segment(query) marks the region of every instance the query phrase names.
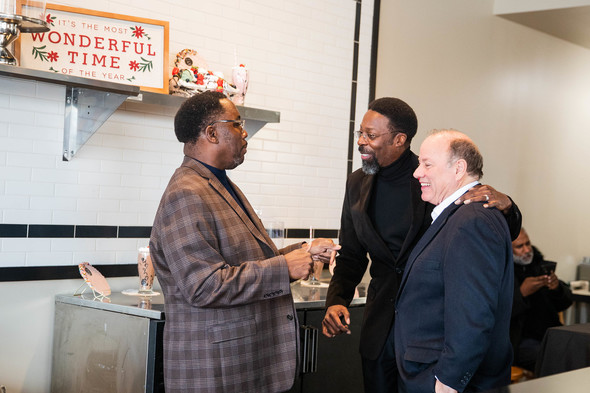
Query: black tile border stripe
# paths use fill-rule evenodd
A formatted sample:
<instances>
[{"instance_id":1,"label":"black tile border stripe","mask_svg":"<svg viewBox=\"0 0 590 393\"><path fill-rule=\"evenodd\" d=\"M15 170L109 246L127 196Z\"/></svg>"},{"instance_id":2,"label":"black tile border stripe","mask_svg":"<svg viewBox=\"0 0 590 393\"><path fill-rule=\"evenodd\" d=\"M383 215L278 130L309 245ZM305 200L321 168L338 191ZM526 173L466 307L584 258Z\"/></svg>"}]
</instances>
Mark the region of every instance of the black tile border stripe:
<instances>
[{"instance_id":1,"label":"black tile border stripe","mask_svg":"<svg viewBox=\"0 0 590 393\"><path fill-rule=\"evenodd\" d=\"M120 226L119 229L119 238L149 238L151 231L152 226L139 226L135 227L127 226Z\"/></svg>"},{"instance_id":2,"label":"black tile border stripe","mask_svg":"<svg viewBox=\"0 0 590 393\"><path fill-rule=\"evenodd\" d=\"M74 228L76 227L73 225L42 225L32 224L28 226L28 238L73 238L75 233Z\"/></svg>"},{"instance_id":3,"label":"black tile border stripe","mask_svg":"<svg viewBox=\"0 0 590 393\"><path fill-rule=\"evenodd\" d=\"M0 268L0 282L23 281L53 280L82 278L77 265L69 266L54 266L32 267L4 267ZM138 275L137 264L114 265L93 265L106 277L130 277Z\"/></svg>"},{"instance_id":4,"label":"black tile border stripe","mask_svg":"<svg viewBox=\"0 0 590 393\"><path fill-rule=\"evenodd\" d=\"M151 226L111 226L89 225L53 225L49 224L45 225L35 224L0 224L0 238L90 238L150 238ZM290 238L305 239L309 238L309 228L285 228L285 238ZM338 229L313 229L313 237L338 238Z\"/></svg>"},{"instance_id":5,"label":"black tile border stripe","mask_svg":"<svg viewBox=\"0 0 590 393\"><path fill-rule=\"evenodd\" d=\"M310 228L290 228L286 229L286 233L285 238L309 239L310 235ZM333 238L335 239L339 237L339 230L333 229L312 229L312 238L318 238L320 237L325 238Z\"/></svg>"},{"instance_id":6,"label":"black tile border stripe","mask_svg":"<svg viewBox=\"0 0 590 393\"><path fill-rule=\"evenodd\" d=\"M308 239L309 237L309 228L305 229L297 228L287 228L285 237L287 238L291 238Z\"/></svg>"},{"instance_id":7,"label":"black tile border stripe","mask_svg":"<svg viewBox=\"0 0 590 393\"><path fill-rule=\"evenodd\" d=\"M103 226L77 225L75 228L75 238L117 238L117 227L113 226Z\"/></svg>"},{"instance_id":8,"label":"black tile border stripe","mask_svg":"<svg viewBox=\"0 0 590 393\"><path fill-rule=\"evenodd\" d=\"M318 229L314 230L314 238L338 238L339 236L339 232L338 230L328 229Z\"/></svg>"},{"instance_id":9,"label":"black tile border stripe","mask_svg":"<svg viewBox=\"0 0 590 393\"><path fill-rule=\"evenodd\" d=\"M0 238L24 237L27 237L27 224L0 224Z\"/></svg>"}]
</instances>

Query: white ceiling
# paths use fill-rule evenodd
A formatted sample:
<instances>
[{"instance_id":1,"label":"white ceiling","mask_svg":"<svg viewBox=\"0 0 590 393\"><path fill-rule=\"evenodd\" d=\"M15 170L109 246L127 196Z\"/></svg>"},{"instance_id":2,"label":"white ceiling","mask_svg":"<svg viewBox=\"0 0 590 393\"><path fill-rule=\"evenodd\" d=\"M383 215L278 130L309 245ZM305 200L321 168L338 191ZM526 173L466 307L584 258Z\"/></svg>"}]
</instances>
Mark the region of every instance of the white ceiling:
<instances>
[{"instance_id":1,"label":"white ceiling","mask_svg":"<svg viewBox=\"0 0 590 393\"><path fill-rule=\"evenodd\" d=\"M573 43L590 49L590 6L581 6L576 7L537 11L497 15L502 17L527 26Z\"/></svg>"}]
</instances>

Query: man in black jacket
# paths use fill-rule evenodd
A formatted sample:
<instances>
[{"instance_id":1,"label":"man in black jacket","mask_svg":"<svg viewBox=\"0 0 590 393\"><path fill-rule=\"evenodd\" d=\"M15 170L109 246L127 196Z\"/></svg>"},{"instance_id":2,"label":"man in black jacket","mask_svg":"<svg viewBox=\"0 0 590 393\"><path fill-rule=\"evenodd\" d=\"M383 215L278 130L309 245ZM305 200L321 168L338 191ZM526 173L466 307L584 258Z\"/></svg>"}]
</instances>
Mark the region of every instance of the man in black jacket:
<instances>
[{"instance_id":1,"label":"man in black jacket","mask_svg":"<svg viewBox=\"0 0 590 393\"><path fill-rule=\"evenodd\" d=\"M572 303L572 293L568 286L557 278L555 274L555 262L545 261L542 254L536 247L532 246L526 230L522 228L517 239L512 242L514 265L514 280L515 288L510 332L514 353L514 365L533 371L543 336L548 328L562 325L558 313L568 308Z\"/></svg>"},{"instance_id":2,"label":"man in black jacket","mask_svg":"<svg viewBox=\"0 0 590 393\"><path fill-rule=\"evenodd\" d=\"M341 220L340 239L341 249L327 295L326 305L327 309L323 323L323 334L330 337L349 332L350 316L348 309L356 288L367 269L370 256L371 264L370 270L371 280L368 290L360 340L360 352L362 357L365 392L397 392L397 372L393 342L394 304L407 259L415 244L430 225L432 206L421 199L420 184L412 175L418 164L418 158L410 149L410 144L417 131L417 118L411 107L401 99L386 97L372 101L356 135L363 167L351 174L347 181ZM485 202L485 207L496 207L504 213L511 231L512 239L516 238L520 229L521 217L519 210L506 195L484 185L470 190L456 203Z\"/></svg>"}]
</instances>

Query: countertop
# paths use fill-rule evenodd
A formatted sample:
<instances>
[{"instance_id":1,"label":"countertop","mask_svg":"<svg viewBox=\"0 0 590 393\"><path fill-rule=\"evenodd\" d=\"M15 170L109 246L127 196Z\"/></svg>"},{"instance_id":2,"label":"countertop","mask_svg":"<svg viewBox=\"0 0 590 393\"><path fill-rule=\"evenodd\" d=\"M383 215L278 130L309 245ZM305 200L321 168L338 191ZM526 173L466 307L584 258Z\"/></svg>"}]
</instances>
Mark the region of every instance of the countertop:
<instances>
[{"instance_id":1,"label":"countertop","mask_svg":"<svg viewBox=\"0 0 590 393\"><path fill-rule=\"evenodd\" d=\"M88 290L83 294L74 295L68 294L56 295L55 301L63 303L98 309L154 319L164 319L164 297L160 294L156 296L146 297L133 296L125 295L120 292L114 292L110 295L102 299L95 298L92 292ZM328 288L329 277L329 273L326 272L328 277L323 276L321 280L323 284L319 288L306 285L299 280L291 284L291 289L296 308L297 310L316 309L323 309ZM361 306L365 304L366 300L366 289L369 284L361 283L357 288L360 296L353 299L351 306Z\"/></svg>"},{"instance_id":2,"label":"countertop","mask_svg":"<svg viewBox=\"0 0 590 393\"><path fill-rule=\"evenodd\" d=\"M504 387L488 391L485 393L587 393L590 382L590 367L545 377L534 379L509 385Z\"/></svg>"}]
</instances>

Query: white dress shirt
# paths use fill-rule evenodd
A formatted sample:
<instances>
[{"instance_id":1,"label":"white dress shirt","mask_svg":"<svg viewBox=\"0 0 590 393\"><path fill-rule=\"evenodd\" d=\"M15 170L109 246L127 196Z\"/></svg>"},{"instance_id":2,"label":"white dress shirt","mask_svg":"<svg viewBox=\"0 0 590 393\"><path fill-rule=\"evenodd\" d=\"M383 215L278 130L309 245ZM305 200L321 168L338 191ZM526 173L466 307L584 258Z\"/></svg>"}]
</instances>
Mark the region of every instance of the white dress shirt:
<instances>
[{"instance_id":1,"label":"white dress shirt","mask_svg":"<svg viewBox=\"0 0 590 393\"><path fill-rule=\"evenodd\" d=\"M432 221L433 223L438 217L449 205L455 201L466 192L471 188L479 183L479 181L474 181L462 187L457 190L435 207L431 213Z\"/></svg>"}]
</instances>

